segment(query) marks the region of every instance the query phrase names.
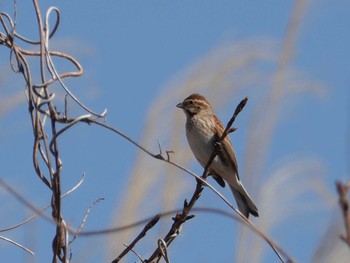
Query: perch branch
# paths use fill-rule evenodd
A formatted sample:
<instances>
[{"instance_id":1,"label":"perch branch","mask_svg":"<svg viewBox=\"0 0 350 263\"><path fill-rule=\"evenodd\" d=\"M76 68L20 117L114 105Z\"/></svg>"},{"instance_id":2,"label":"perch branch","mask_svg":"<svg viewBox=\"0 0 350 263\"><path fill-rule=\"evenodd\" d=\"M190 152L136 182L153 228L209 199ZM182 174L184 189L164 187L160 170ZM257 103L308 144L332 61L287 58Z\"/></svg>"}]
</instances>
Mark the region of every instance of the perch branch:
<instances>
[{"instance_id":1,"label":"perch branch","mask_svg":"<svg viewBox=\"0 0 350 263\"><path fill-rule=\"evenodd\" d=\"M347 198L347 194L349 189L350 189L350 182L346 184L339 181L337 181L336 184L337 189L339 197L339 204L343 215L346 235L340 235L341 240L343 240L349 247L350 249L350 215L349 202Z\"/></svg>"}]
</instances>

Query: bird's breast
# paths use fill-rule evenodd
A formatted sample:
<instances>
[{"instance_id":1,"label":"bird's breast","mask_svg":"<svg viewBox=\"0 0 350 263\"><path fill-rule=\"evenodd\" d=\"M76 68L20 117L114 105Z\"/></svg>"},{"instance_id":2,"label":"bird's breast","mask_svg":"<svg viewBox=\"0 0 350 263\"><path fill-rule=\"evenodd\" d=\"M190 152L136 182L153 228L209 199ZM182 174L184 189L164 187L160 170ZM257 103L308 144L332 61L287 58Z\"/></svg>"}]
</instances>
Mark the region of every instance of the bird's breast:
<instances>
[{"instance_id":1,"label":"bird's breast","mask_svg":"<svg viewBox=\"0 0 350 263\"><path fill-rule=\"evenodd\" d=\"M208 120L199 120L193 119L195 120L188 121L186 125L186 135L191 149L196 158L200 163L204 167L208 161L214 149L214 133L212 127L212 123Z\"/></svg>"}]
</instances>

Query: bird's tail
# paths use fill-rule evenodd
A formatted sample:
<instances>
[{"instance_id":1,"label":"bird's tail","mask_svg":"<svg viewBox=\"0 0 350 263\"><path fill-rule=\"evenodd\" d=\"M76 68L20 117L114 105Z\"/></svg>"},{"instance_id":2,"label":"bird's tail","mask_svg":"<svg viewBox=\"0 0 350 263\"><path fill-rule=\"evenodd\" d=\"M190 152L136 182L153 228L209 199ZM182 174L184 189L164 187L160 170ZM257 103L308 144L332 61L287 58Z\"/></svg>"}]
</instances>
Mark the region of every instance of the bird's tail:
<instances>
[{"instance_id":1,"label":"bird's tail","mask_svg":"<svg viewBox=\"0 0 350 263\"><path fill-rule=\"evenodd\" d=\"M247 218L249 217L249 213L256 217L258 217L259 216L257 207L256 206L242 184L241 183L239 189L237 189L231 186L230 187L236 201L239 211Z\"/></svg>"}]
</instances>

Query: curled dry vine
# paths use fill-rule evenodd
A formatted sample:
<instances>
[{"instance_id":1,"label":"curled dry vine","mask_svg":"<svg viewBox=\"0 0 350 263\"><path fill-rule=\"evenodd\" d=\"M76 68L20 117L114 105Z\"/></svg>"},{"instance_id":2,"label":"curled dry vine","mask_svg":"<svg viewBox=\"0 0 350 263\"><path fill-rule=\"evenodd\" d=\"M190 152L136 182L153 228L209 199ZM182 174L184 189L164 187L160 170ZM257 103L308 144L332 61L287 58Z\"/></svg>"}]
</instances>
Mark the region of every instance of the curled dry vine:
<instances>
[{"instance_id":1,"label":"curled dry vine","mask_svg":"<svg viewBox=\"0 0 350 263\"><path fill-rule=\"evenodd\" d=\"M33 149L33 163L36 173L39 178L51 192L51 210L52 218L56 224L56 233L53 239L52 245L53 253L53 262L61 261L62 262L68 262L68 249L69 243L67 227L61 211L61 170L62 164L57 137L75 123L82 119L81 117L71 118L58 112L58 105L55 104L55 95L51 90L51 86L55 83L59 83L66 93L80 106L87 112L89 117L93 118L104 118L106 114L106 110L101 114L97 114L81 103L65 85L63 81L64 78L82 76L83 70L78 61L71 56L64 53L50 50L49 45L50 39L55 33L58 27L60 19L60 13L58 9L54 7L49 8L44 20L37 0L33 0L33 4L37 21L39 40L30 40L16 32L16 21L12 20L11 16L6 13L0 12L0 20L3 30L0 34L0 44L10 49L11 66L14 71L22 75L26 84L27 102L34 136ZM52 57L58 57L68 61L75 66L76 71L58 73L55 68ZM28 62L28 57L37 57L39 61L38 65L40 72L40 83L33 83L32 71ZM39 51L33 51L29 48L25 49L18 44L19 40L30 46L39 46ZM56 17L52 32L50 31L49 18L54 13ZM64 126L60 130L57 126L58 122Z\"/></svg>"},{"instance_id":2,"label":"curled dry vine","mask_svg":"<svg viewBox=\"0 0 350 263\"><path fill-rule=\"evenodd\" d=\"M61 210L61 173L62 163L59 148L58 137L78 123L83 123L99 125L116 133L152 157L165 162L197 178L197 185L190 201L185 201L183 209L176 214L174 222L165 238L159 240L159 246L146 262L159 261L165 254L167 248L176 237L183 223L192 217L189 213L196 210L193 206L200 195L204 185L213 191L232 209L241 216L235 218L252 229L256 233L267 241L281 261L293 261L281 248L241 214L216 190L206 180L208 168L218 152L220 142L233 130L231 127L234 120L246 103L246 99L238 106L222 137L218 140L218 146L212 155L202 176L198 176L187 169L171 161L168 151L165 158L161 152L156 154L151 152L120 131L108 125L104 121L107 111L105 110L101 113L96 113L81 102L65 84L63 80L67 78L78 77L83 74L83 69L77 60L70 55L57 51L51 51L49 45L51 37L54 36L60 21L60 11L54 7L49 8L43 19L38 0L32 0L36 16L39 35L39 40L31 40L21 35L16 32L16 19L12 19L9 14L0 12L0 21L2 28L0 32L0 45L9 49L11 65L13 71L21 74L25 80L28 107L34 138L32 155L34 168L38 177L51 192L51 220L55 223L56 232L52 242L52 262L69 262L71 257L68 253L71 242L68 237L73 233L73 241L77 235L84 236L121 231L126 228L137 226L138 223L116 229L88 232L81 231L82 225L79 230L75 230L67 224ZM75 104L79 105L85 111L84 115L73 117L67 115L66 104L63 111L58 111L59 107L51 88L53 84L59 84L66 96L71 97ZM158 221L160 217L168 215L168 213L161 213L153 218L144 228L131 245L117 258L116 262L132 250L135 245ZM61 73L57 72L52 57L58 57L71 63L77 70ZM37 63L40 74L40 83L34 83L31 69L28 60L30 56L38 59ZM39 210L21 198L23 202L39 215L43 217L43 210ZM56 17L52 31L50 30L49 19L52 14ZM28 49L20 46L20 42L30 46ZM39 51L32 51L33 46L39 46Z\"/></svg>"}]
</instances>

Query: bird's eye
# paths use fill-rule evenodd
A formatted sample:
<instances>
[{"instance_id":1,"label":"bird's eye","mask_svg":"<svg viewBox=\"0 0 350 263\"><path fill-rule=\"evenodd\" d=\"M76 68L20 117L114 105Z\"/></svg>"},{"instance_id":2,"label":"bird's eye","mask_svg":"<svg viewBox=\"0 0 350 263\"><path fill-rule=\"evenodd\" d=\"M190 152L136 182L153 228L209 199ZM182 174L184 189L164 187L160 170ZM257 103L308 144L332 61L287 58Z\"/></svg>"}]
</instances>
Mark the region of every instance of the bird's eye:
<instances>
[{"instance_id":1,"label":"bird's eye","mask_svg":"<svg viewBox=\"0 0 350 263\"><path fill-rule=\"evenodd\" d=\"M190 99L189 104L192 105L193 103L192 99L191 101Z\"/></svg>"}]
</instances>

